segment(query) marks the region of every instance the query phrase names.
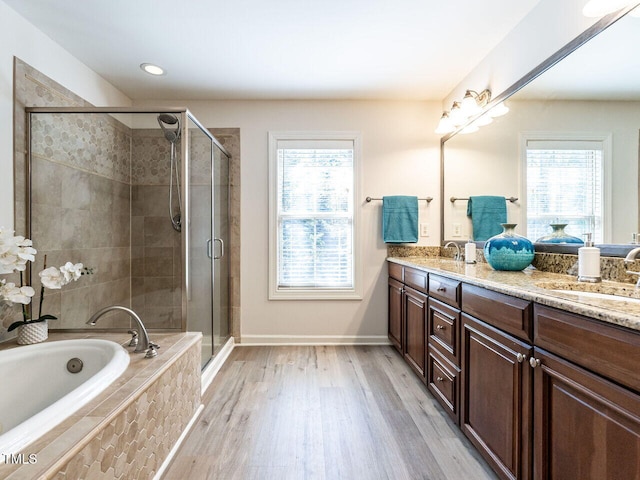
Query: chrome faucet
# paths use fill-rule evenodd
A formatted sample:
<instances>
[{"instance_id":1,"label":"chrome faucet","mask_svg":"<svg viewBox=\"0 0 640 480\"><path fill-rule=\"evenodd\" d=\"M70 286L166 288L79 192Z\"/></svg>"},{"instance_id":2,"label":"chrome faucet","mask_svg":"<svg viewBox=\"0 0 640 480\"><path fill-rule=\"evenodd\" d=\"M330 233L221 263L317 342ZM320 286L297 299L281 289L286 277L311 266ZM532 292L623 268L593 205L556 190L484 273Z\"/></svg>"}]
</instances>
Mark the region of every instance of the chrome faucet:
<instances>
[{"instance_id":1,"label":"chrome faucet","mask_svg":"<svg viewBox=\"0 0 640 480\"><path fill-rule=\"evenodd\" d=\"M145 358L151 358L157 356L157 349L159 346L151 342L149 338L148 333L140 317L132 310L124 306L113 305L104 308L95 313L85 324L95 326L100 317L109 312L117 310L127 313L136 323L140 333L140 337L135 349L134 352L138 353L141 352L145 352Z\"/></svg>"},{"instance_id":2,"label":"chrome faucet","mask_svg":"<svg viewBox=\"0 0 640 480\"><path fill-rule=\"evenodd\" d=\"M636 258L640 252L640 247L637 247L628 252L628 253L624 261L625 264L634 262Z\"/></svg>"},{"instance_id":3,"label":"chrome faucet","mask_svg":"<svg viewBox=\"0 0 640 480\"><path fill-rule=\"evenodd\" d=\"M640 253L640 247L637 247L628 252L628 253L624 260L624 264L626 265L634 262ZM636 288L640 288L640 272L636 272L627 270L626 273L632 275L638 276L638 279L636 283Z\"/></svg>"},{"instance_id":4,"label":"chrome faucet","mask_svg":"<svg viewBox=\"0 0 640 480\"><path fill-rule=\"evenodd\" d=\"M462 254L460 248L460 247L457 242L452 241L448 241L444 246L444 248L447 248L452 245L456 248L456 252L453 257L455 261L459 261L462 260Z\"/></svg>"}]
</instances>

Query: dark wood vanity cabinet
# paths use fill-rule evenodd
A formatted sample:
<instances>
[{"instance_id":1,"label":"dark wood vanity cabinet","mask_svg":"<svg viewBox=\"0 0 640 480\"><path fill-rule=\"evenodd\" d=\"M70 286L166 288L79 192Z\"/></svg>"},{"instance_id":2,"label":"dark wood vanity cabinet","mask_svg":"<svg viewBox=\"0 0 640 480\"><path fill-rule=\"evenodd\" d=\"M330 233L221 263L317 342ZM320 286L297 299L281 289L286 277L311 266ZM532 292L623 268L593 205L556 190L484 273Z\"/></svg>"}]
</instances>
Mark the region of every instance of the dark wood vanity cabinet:
<instances>
[{"instance_id":1,"label":"dark wood vanity cabinet","mask_svg":"<svg viewBox=\"0 0 640 480\"><path fill-rule=\"evenodd\" d=\"M423 379L425 375L425 354L426 350L425 335L425 330L427 310L427 296L422 293L405 286L404 293L404 310L406 339L404 349L404 357L407 362L419 376Z\"/></svg>"},{"instance_id":2,"label":"dark wood vanity cabinet","mask_svg":"<svg viewBox=\"0 0 640 480\"><path fill-rule=\"evenodd\" d=\"M640 338L640 334L612 325L544 306L536 305L534 319L534 339L536 346L531 363L534 373L534 478L627 479L640 479Z\"/></svg>"},{"instance_id":3,"label":"dark wood vanity cabinet","mask_svg":"<svg viewBox=\"0 0 640 480\"><path fill-rule=\"evenodd\" d=\"M427 336L426 381L428 389L440 403L455 423L459 424L460 365L460 282L433 274L429 275L429 293L427 319Z\"/></svg>"},{"instance_id":4,"label":"dark wood vanity cabinet","mask_svg":"<svg viewBox=\"0 0 640 480\"><path fill-rule=\"evenodd\" d=\"M542 305L435 274L405 267L392 269L390 264L389 293L389 338L425 383L430 391L500 477L506 479L578 479L583 480L640 479L640 332Z\"/></svg>"},{"instance_id":5,"label":"dark wood vanity cabinet","mask_svg":"<svg viewBox=\"0 0 640 480\"><path fill-rule=\"evenodd\" d=\"M463 431L484 457L503 478L529 479L531 474L532 369L527 362L534 350L529 341L532 308L530 302L474 286L464 284L462 288L461 377L461 427Z\"/></svg>"},{"instance_id":6,"label":"dark wood vanity cabinet","mask_svg":"<svg viewBox=\"0 0 640 480\"><path fill-rule=\"evenodd\" d=\"M388 293L388 335L391 342L402 355L410 366L424 381L425 371L426 336L425 334L427 309L428 273L390 263L389 268Z\"/></svg>"},{"instance_id":7,"label":"dark wood vanity cabinet","mask_svg":"<svg viewBox=\"0 0 640 480\"><path fill-rule=\"evenodd\" d=\"M534 479L640 479L640 396L635 393L548 352L536 348L533 356L536 366L534 370Z\"/></svg>"}]
</instances>

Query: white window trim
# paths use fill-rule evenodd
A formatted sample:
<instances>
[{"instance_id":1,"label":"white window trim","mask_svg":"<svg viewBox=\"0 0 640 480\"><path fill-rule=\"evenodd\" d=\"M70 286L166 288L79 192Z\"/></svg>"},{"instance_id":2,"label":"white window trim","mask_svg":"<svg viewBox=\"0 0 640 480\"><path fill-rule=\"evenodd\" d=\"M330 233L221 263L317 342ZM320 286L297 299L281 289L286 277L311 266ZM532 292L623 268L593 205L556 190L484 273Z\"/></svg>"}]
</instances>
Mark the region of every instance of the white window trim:
<instances>
[{"instance_id":1,"label":"white window trim","mask_svg":"<svg viewBox=\"0 0 640 480\"><path fill-rule=\"evenodd\" d=\"M603 236L604 243L610 243L612 238L612 186L610 180L612 177L612 134L609 132L556 132L523 132L519 133L520 153L520 194L523 216L526 216L527 208L527 190L526 186L527 160L527 144L528 140L541 141L547 140L552 141L602 141L603 149ZM526 217L523 222L526 229Z\"/></svg>"},{"instance_id":2,"label":"white window trim","mask_svg":"<svg viewBox=\"0 0 640 480\"><path fill-rule=\"evenodd\" d=\"M362 177L361 172L361 133L353 131L297 131L291 132L276 131L268 133L269 169L269 289L268 296L269 300L362 300L362 279L360 219L360 212L357 201L360 197ZM348 140L353 141L354 149L354 176L353 247L353 262L354 284L352 289L310 288L282 289L278 288L277 267L278 250L277 245L278 234L277 225L277 170L278 166L277 151L278 142L288 140Z\"/></svg>"}]
</instances>

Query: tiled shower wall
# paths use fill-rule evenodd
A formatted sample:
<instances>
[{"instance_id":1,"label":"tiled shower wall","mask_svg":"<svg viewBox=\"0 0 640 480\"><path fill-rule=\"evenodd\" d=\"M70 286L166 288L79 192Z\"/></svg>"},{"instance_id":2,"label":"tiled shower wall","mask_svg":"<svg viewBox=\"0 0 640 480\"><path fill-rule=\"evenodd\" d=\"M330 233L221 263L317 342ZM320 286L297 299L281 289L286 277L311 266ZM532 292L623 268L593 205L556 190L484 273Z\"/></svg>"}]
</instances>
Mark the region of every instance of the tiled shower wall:
<instances>
[{"instance_id":1,"label":"tiled shower wall","mask_svg":"<svg viewBox=\"0 0 640 480\"><path fill-rule=\"evenodd\" d=\"M181 328L181 234L173 229L169 216L170 144L158 130L148 130L134 130L132 137L132 215L131 220L132 230L131 245L132 267L132 308L138 313L149 328ZM175 153L179 157L179 143ZM176 193L174 189L174 203Z\"/></svg>"},{"instance_id":2,"label":"tiled shower wall","mask_svg":"<svg viewBox=\"0 0 640 480\"><path fill-rule=\"evenodd\" d=\"M49 266L61 266L67 261L80 262L93 269L94 273L69 284L61 290L46 290L42 313L57 315L58 320L50 323L50 328L82 328L92 313L108 305L130 305L130 196L131 134L128 128L107 115L67 114L38 114L32 116L31 140L32 156L32 214L31 221L34 246L38 251L33 267L32 284L38 293L40 282L36 272L43 270L45 255ZM127 326L129 319L120 313L100 320L100 327ZM37 305L40 299L35 296L33 306Z\"/></svg>"}]
</instances>

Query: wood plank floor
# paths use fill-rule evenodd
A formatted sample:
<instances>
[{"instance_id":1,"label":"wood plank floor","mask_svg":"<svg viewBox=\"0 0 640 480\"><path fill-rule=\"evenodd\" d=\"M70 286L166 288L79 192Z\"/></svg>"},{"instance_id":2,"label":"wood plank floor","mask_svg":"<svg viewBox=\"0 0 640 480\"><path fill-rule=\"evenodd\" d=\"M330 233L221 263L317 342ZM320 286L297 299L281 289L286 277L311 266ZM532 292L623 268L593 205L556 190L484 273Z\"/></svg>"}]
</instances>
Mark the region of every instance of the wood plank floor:
<instances>
[{"instance_id":1,"label":"wood plank floor","mask_svg":"<svg viewBox=\"0 0 640 480\"><path fill-rule=\"evenodd\" d=\"M240 347L235 348L204 396L205 409L164 476L164 480L183 479L257 479L280 480L319 479L330 480L427 479L476 480L497 478L492 472L392 347L341 346L299 347Z\"/></svg>"}]
</instances>

